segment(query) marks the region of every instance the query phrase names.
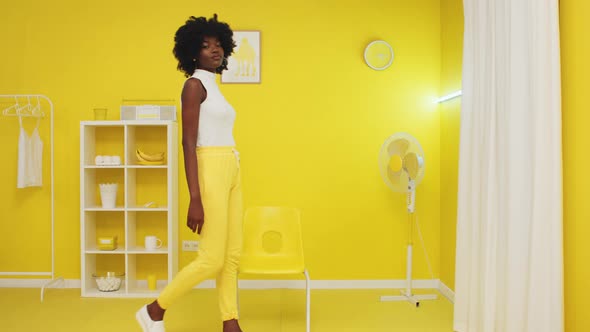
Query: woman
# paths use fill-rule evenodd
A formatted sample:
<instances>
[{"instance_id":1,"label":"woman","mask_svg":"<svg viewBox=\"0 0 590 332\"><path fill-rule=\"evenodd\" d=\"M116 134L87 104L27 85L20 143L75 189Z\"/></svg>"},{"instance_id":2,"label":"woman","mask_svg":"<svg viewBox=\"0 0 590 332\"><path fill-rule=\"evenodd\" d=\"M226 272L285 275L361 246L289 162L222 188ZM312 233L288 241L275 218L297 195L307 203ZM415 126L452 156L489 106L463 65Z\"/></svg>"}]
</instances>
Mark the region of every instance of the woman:
<instances>
[{"instance_id":1,"label":"woman","mask_svg":"<svg viewBox=\"0 0 590 332\"><path fill-rule=\"evenodd\" d=\"M235 118L235 111L222 95L216 83L216 75L227 69L227 57L231 55L235 46L233 33L228 24L218 21L215 14L212 19L191 17L176 31L174 53L178 63L178 69L188 77L182 91L182 137L186 175L190 196L190 202L187 219L187 227L201 235L198 257L180 271L154 302L143 307L136 313L136 317L144 332L164 332L163 316L165 312L176 299L207 278L216 277L220 309L223 322L223 332L241 332L238 322L237 299L237 270L242 238L242 201L239 159L232 132Z\"/></svg>"}]
</instances>

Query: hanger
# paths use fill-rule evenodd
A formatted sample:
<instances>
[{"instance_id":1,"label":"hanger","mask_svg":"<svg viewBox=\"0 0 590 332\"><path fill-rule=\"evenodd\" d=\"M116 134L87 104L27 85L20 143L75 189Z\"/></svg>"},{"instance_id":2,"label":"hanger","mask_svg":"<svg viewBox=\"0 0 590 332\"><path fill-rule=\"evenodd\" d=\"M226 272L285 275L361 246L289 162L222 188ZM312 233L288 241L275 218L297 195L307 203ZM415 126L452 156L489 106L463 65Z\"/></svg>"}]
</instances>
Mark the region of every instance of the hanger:
<instances>
[{"instance_id":1,"label":"hanger","mask_svg":"<svg viewBox=\"0 0 590 332\"><path fill-rule=\"evenodd\" d=\"M21 107L16 110L16 115L19 116L31 116L31 110L30 112L31 105L29 104L27 104Z\"/></svg>"},{"instance_id":2,"label":"hanger","mask_svg":"<svg viewBox=\"0 0 590 332\"><path fill-rule=\"evenodd\" d=\"M33 106L31 103L30 97L27 97L27 104L19 104L18 98L15 96L15 104L3 110L3 115L6 116L30 117L43 118L45 115L41 108L40 98L37 95L37 103Z\"/></svg>"},{"instance_id":3,"label":"hanger","mask_svg":"<svg viewBox=\"0 0 590 332\"><path fill-rule=\"evenodd\" d=\"M33 108L31 111L31 116L43 118L41 117L44 117L44 113L41 109L40 99L37 95L37 105L33 107Z\"/></svg>"},{"instance_id":4,"label":"hanger","mask_svg":"<svg viewBox=\"0 0 590 332\"><path fill-rule=\"evenodd\" d=\"M31 105L30 101L30 97L27 97L27 104L17 109L16 112L18 116L32 116Z\"/></svg>"},{"instance_id":5,"label":"hanger","mask_svg":"<svg viewBox=\"0 0 590 332\"><path fill-rule=\"evenodd\" d=\"M6 116L16 116L17 114L16 108L17 109L18 109L20 105L19 105L17 96L16 98L15 96L15 104L3 110L3 115ZM15 111L12 111L13 110Z\"/></svg>"}]
</instances>

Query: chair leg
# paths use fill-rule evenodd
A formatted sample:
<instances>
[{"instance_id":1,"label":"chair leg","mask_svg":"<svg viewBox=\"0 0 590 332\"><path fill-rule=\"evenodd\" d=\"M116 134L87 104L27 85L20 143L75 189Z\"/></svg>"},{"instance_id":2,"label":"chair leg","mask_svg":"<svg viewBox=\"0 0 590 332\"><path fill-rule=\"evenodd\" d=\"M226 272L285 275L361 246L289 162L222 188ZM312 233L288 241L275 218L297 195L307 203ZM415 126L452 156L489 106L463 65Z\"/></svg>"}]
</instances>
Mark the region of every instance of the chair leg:
<instances>
[{"instance_id":1,"label":"chair leg","mask_svg":"<svg viewBox=\"0 0 590 332\"><path fill-rule=\"evenodd\" d=\"M310 332L310 283L311 283L308 271L304 269L304 273L306 280L306 332Z\"/></svg>"}]
</instances>

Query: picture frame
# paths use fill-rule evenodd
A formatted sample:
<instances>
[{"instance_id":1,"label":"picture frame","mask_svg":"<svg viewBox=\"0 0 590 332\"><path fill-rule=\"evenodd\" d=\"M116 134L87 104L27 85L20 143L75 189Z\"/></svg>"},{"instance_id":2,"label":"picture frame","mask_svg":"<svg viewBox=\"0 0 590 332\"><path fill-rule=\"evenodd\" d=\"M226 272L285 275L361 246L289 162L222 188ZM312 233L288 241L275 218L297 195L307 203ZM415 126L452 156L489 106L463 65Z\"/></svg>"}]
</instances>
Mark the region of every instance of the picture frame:
<instances>
[{"instance_id":1,"label":"picture frame","mask_svg":"<svg viewBox=\"0 0 590 332\"><path fill-rule=\"evenodd\" d=\"M221 74L221 83L249 83L257 84L261 83L261 51L260 31L254 30L239 30L234 32L233 38L236 43L235 51L228 59L228 69Z\"/></svg>"}]
</instances>

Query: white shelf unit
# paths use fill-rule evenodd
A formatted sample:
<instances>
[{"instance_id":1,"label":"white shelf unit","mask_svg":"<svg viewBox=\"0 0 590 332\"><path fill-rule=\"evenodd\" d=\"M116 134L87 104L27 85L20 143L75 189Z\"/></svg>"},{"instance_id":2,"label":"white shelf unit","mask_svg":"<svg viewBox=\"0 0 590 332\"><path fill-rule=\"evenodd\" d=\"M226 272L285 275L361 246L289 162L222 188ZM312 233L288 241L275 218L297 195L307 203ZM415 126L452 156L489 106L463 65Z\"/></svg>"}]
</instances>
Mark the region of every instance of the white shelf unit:
<instances>
[{"instance_id":1,"label":"white shelf unit","mask_svg":"<svg viewBox=\"0 0 590 332\"><path fill-rule=\"evenodd\" d=\"M81 266L81 288L83 297L154 297L170 282L178 270L178 158L177 123L173 121L82 121L80 128L80 173ZM103 292L98 290L92 274L110 271L126 274L119 290L114 292ZM100 201L99 183L118 183L115 208L103 209ZM135 154L136 147L148 152L165 151L165 164L145 166L138 164ZM95 155L117 155L121 157L121 166L95 166ZM116 250L108 251L98 249L97 238L103 236L118 236L118 246ZM143 242L146 235L157 235L162 241L162 247L155 250L146 250ZM152 273L157 275L157 290L149 290L147 286L147 275ZM152 207L143 206L149 202L155 202L158 206Z\"/></svg>"}]
</instances>

